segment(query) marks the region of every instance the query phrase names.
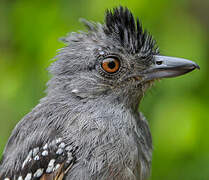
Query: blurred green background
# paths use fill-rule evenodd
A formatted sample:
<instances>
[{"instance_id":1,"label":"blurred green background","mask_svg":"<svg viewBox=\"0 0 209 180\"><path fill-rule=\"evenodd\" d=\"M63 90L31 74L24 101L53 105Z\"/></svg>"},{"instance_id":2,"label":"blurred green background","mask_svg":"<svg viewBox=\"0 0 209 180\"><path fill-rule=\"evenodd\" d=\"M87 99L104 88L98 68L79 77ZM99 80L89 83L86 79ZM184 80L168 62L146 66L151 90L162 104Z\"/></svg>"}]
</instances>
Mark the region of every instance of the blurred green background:
<instances>
[{"instance_id":1,"label":"blurred green background","mask_svg":"<svg viewBox=\"0 0 209 180\"><path fill-rule=\"evenodd\" d=\"M146 95L140 108L144 113L149 121L153 137L154 147L152 173L151 180L209 180L209 77L209 0L203 0L106 0L62 0L58 1L48 0L38 0L34 1L22 0L1 0L0 3L0 154L2 154L3 149L10 134L16 123L36 105L40 98L44 96L45 85L49 77L46 69L49 65L51 60L56 54L56 50L63 47L63 43L58 41L59 37L65 36L69 31L76 31L84 28L78 21L79 17L83 17L90 20L103 22L105 9L114 7L118 5L124 5L130 8L136 16L142 20L144 26L156 39L160 48L161 53L165 55L183 57L196 61L201 67L201 71L196 71L181 77L163 80L155 85Z\"/></svg>"}]
</instances>

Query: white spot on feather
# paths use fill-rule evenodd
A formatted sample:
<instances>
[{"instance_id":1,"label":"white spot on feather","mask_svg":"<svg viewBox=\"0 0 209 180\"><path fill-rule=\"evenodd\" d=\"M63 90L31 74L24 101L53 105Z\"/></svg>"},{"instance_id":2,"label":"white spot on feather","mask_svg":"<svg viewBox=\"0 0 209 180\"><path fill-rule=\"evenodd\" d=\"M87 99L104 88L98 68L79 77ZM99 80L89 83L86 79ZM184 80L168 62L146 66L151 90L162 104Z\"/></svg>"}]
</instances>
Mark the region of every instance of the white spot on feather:
<instances>
[{"instance_id":1,"label":"white spot on feather","mask_svg":"<svg viewBox=\"0 0 209 180\"><path fill-rule=\"evenodd\" d=\"M28 173L25 178L24 180L31 180L32 176L32 173Z\"/></svg>"},{"instance_id":2,"label":"white spot on feather","mask_svg":"<svg viewBox=\"0 0 209 180\"><path fill-rule=\"evenodd\" d=\"M48 144L46 143L43 148L45 151L48 147Z\"/></svg>"},{"instance_id":3,"label":"white spot on feather","mask_svg":"<svg viewBox=\"0 0 209 180\"><path fill-rule=\"evenodd\" d=\"M46 173L51 173L52 172L54 167L55 159L54 159L50 160L50 161L46 170Z\"/></svg>"},{"instance_id":4,"label":"white spot on feather","mask_svg":"<svg viewBox=\"0 0 209 180\"><path fill-rule=\"evenodd\" d=\"M17 180L23 180L22 176L19 176Z\"/></svg>"},{"instance_id":5,"label":"white spot on feather","mask_svg":"<svg viewBox=\"0 0 209 180\"><path fill-rule=\"evenodd\" d=\"M78 93L79 92L78 89L74 89L70 92L74 93Z\"/></svg>"},{"instance_id":6,"label":"white spot on feather","mask_svg":"<svg viewBox=\"0 0 209 180\"><path fill-rule=\"evenodd\" d=\"M44 169L42 168L43 169L39 168L34 174L34 177L39 178L41 176L42 176Z\"/></svg>"},{"instance_id":7,"label":"white spot on feather","mask_svg":"<svg viewBox=\"0 0 209 180\"><path fill-rule=\"evenodd\" d=\"M59 148L56 152L56 154L61 155L63 153L63 149Z\"/></svg>"},{"instance_id":8,"label":"white spot on feather","mask_svg":"<svg viewBox=\"0 0 209 180\"><path fill-rule=\"evenodd\" d=\"M57 164L53 170L54 171L56 171L60 166L60 164Z\"/></svg>"},{"instance_id":9,"label":"white spot on feather","mask_svg":"<svg viewBox=\"0 0 209 180\"><path fill-rule=\"evenodd\" d=\"M65 148L65 143L63 142L58 146L61 148Z\"/></svg>"},{"instance_id":10,"label":"white spot on feather","mask_svg":"<svg viewBox=\"0 0 209 180\"><path fill-rule=\"evenodd\" d=\"M35 162L36 161L40 159L38 155L37 154L34 158Z\"/></svg>"},{"instance_id":11,"label":"white spot on feather","mask_svg":"<svg viewBox=\"0 0 209 180\"><path fill-rule=\"evenodd\" d=\"M46 150L42 152L42 156L47 156L48 155L48 151Z\"/></svg>"}]
</instances>

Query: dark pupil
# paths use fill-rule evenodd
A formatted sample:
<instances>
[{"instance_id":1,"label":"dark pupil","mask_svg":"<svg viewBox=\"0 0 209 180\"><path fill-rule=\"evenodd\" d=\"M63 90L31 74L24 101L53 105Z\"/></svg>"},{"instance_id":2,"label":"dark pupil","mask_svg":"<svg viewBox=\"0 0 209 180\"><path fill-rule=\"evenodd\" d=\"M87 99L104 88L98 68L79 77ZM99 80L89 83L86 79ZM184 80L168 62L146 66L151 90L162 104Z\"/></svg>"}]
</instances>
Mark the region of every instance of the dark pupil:
<instances>
[{"instance_id":1,"label":"dark pupil","mask_svg":"<svg viewBox=\"0 0 209 180\"><path fill-rule=\"evenodd\" d=\"M108 63L108 67L111 69L114 69L116 65L114 61L112 61Z\"/></svg>"}]
</instances>

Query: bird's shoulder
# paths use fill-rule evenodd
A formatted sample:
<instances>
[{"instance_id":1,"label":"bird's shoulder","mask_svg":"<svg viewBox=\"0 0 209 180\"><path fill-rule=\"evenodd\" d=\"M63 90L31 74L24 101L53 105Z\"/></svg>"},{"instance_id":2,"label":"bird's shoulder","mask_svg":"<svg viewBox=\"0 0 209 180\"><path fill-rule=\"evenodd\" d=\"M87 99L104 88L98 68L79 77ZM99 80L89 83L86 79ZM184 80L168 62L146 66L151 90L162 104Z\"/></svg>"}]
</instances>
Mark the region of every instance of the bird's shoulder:
<instances>
[{"instance_id":1,"label":"bird's shoulder","mask_svg":"<svg viewBox=\"0 0 209 180\"><path fill-rule=\"evenodd\" d=\"M75 162L75 153L76 149L72 141L66 141L62 133L66 116L64 115L68 112L59 111L57 110L61 105L57 103L57 104L48 105L47 103L43 103L38 105L19 122L14 129L9 139L4 152L2 159L0 163L0 180L20 180L24 179L29 180L43 178L40 180L61 180L64 175L70 168Z\"/></svg>"},{"instance_id":2,"label":"bird's shoulder","mask_svg":"<svg viewBox=\"0 0 209 180\"><path fill-rule=\"evenodd\" d=\"M73 165L74 164L76 160L75 155L76 147L71 144L66 144L62 138L58 138L53 140L52 141L39 146L34 147L29 149L26 156L24 157L22 162L17 162L21 164L20 169L7 169L7 167L4 167L4 164L1 165L1 168L5 169L0 175L0 179L9 180L24 180L22 179L30 180L34 179L47 180L62 180Z\"/></svg>"}]
</instances>

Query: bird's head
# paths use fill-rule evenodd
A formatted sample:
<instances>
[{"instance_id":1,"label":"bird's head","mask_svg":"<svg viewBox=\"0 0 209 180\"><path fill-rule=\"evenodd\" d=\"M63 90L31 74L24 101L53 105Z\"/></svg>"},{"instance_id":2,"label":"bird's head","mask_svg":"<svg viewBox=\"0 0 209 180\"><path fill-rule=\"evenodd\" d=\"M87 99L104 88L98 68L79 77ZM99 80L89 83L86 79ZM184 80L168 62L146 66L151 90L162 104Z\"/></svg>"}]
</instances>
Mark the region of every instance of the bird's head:
<instances>
[{"instance_id":1,"label":"bird's head","mask_svg":"<svg viewBox=\"0 0 209 180\"><path fill-rule=\"evenodd\" d=\"M143 95L147 88L151 85L154 80L162 78L179 76L200 67L193 62L185 59L162 56L160 56L156 43L148 33L142 29L142 26L138 19L136 21L131 13L127 8L119 7L111 11L106 11L105 23L103 24L82 20L87 28L87 32L72 33L63 39L67 44L67 47L63 48L60 52L57 57L58 60L53 63L50 68L50 71L54 76L49 83L49 93L59 92L59 93L67 95L73 95L83 99L102 98L108 98L113 101L124 102L129 105L137 106L140 99Z\"/></svg>"}]
</instances>

